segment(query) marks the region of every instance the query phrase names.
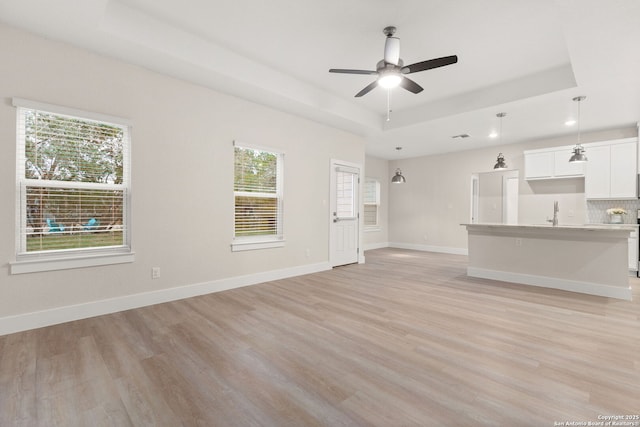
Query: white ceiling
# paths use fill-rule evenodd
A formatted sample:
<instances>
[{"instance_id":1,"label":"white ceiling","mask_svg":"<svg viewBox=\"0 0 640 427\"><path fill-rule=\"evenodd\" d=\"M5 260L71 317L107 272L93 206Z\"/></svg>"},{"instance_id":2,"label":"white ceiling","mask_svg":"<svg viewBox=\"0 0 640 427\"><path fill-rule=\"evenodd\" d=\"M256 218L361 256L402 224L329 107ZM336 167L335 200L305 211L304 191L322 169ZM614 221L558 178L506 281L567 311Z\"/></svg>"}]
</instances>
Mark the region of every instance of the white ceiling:
<instances>
[{"instance_id":1,"label":"white ceiling","mask_svg":"<svg viewBox=\"0 0 640 427\"><path fill-rule=\"evenodd\" d=\"M578 110L572 98L581 94L588 97L581 105L581 127L583 131L633 126L640 120L640 0L269 0L237 0L225 2L210 0L23 0L0 2L0 21L56 40L60 40L352 132L365 136L368 154L387 159L418 156L549 137L578 132L563 123ZM404 64L455 54L460 58L457 64L410 75L425 91L414 95L398 87L391 92L391 121L386 121L387 92L379 87L360 99L353 96L373 80L374 76L327 73L329 68L373 69L382 56L385 38L381 30L387 25L396 25ZM505 111L502 140L487 136L500 125L495 114ZM460 133L472 135L468 139L451 139Z\"/></svg>"}]
</instances>

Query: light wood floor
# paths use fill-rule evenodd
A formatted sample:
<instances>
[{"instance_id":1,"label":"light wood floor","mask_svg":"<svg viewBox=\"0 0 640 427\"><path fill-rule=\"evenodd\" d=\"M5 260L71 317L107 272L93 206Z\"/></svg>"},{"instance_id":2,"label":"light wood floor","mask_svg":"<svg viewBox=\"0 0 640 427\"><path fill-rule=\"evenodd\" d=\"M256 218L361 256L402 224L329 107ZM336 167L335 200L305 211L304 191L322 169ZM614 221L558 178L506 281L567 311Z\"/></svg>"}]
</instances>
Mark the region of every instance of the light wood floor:
<instances>
[{"instance_id":1,"label":"light wood floor","mask_svg":"<svg viewBox=\"0 0 640 427\"><path fill-rule=\"evenodd\" d=\"M555 421L598 421L598 415L640 414L640 283L631 278L635 301L630 302L465 277L466 256L383 249L366 252L367 264L342 267L332 271L299 277L0 337L0 426L97 426L101 425L230 426L553 426Z\"/></svg>"}]
</instances>

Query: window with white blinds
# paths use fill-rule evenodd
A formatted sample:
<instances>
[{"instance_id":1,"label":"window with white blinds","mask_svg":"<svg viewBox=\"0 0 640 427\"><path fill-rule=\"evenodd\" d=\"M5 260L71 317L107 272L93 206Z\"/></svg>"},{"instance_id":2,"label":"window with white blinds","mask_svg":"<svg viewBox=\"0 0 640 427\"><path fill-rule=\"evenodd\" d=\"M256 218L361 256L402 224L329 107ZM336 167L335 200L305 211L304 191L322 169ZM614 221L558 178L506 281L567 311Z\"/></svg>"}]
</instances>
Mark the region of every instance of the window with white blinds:
<instances>
[{"instance_id":1,"label":"window with white blinds","mask_svg":"<svg viewBox=\"0 0 640 427\"><path fill-rule=\"evenodd\" d=\"M364 227L377 228L378 224L378 212L380 204L380 185L379 181L371 178L366 178L364 186Z\"/></svg>"},{"instance_id":2,"label":"window with white blinds","mask_svg":"<svg viewBox=\"0 0 640 427\"><path fill-rule=\"evenodd\" d=\"M283 154L272 150L263 149L240 145L236 143L234 149L234 187L235 209L235 229L232 250L256 249L264 247L282 246L283 238L282 210L283 204Z\"/></svg>"},{"instance_id":3,"label":"window with white blinds","mask_svg":"<svg viewBox=\"0 0 640 427\"><path fill-rule=\"evenodd\" d=\"M49 255L54 257L130 251L128 211L129 207L129 159L130 141L128 125L102 121L82 116L80 111L77 116L67 114L68 108L58 107L63 113L57 112L55 106L37 104L38 108L33 108L34 102L13 99L17 109L17 180L18 194L17 260L36 256L40 259Z\"/></svg>"}]
</instances>

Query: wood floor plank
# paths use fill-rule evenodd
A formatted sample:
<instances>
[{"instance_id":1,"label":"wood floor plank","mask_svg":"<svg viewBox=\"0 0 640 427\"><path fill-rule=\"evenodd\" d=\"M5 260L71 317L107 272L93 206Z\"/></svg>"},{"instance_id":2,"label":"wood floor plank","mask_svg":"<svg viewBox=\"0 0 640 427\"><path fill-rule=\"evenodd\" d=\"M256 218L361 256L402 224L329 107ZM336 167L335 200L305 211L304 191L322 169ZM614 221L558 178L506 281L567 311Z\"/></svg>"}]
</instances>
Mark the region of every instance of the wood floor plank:
<instances>
[{"instance_id":1,"label":"wood floor plank","mask_svg":"<svg viewBox=\"0 0 640 427\"><path fill-rule=\"evenodd\" d=\"M306 275L0 337L0 426L9 426L285 426L552 426L557 421L598 421L598 415L640 414L640 279L630 278L634 301L625 301L467 277L465 256L380 248L366 253L367 263Z\"/></svg>"},{"instance_id":2,"label":"wood floor plank","mask_svg":"<svg viewBox=\"0 0 640 427\"><path fill-rule=\"evenodd\" d=\"M34 426L37 422L36 395L36 331L29 331L18 334L14 334L0 337L0 426Z\"/></svg>"}]
</instances>

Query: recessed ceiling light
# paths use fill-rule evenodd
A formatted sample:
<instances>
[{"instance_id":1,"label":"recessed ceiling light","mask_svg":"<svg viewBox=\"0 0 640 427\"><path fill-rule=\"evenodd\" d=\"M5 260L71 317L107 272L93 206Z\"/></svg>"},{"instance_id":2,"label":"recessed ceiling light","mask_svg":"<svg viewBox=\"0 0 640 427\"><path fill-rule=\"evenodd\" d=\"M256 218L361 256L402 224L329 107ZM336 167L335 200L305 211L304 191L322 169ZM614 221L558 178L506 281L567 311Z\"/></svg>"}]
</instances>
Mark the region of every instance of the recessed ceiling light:
<instances>
[{"instance_id":1,"label":"recessed ceiling light","mask_svg":"<svg viewBox=\"0 0 640 427\"><path fill-rule=\"evenodd\" d=\"M496 138L498 135L499 134L495 131L493 131L488 135L490 139L491 138Z\"/></svg>"},{"instance_id":2,"label":"recessed ceiling light","mask_svg":"<svg viewBox=\"0 0 640 427\"><path fill-rule=\"evenodd\" d=\"M570 119L565 122L566 127L567 126L572 126L576 124L576 120L574 119Z\"/></svg>"}]
</instances>

